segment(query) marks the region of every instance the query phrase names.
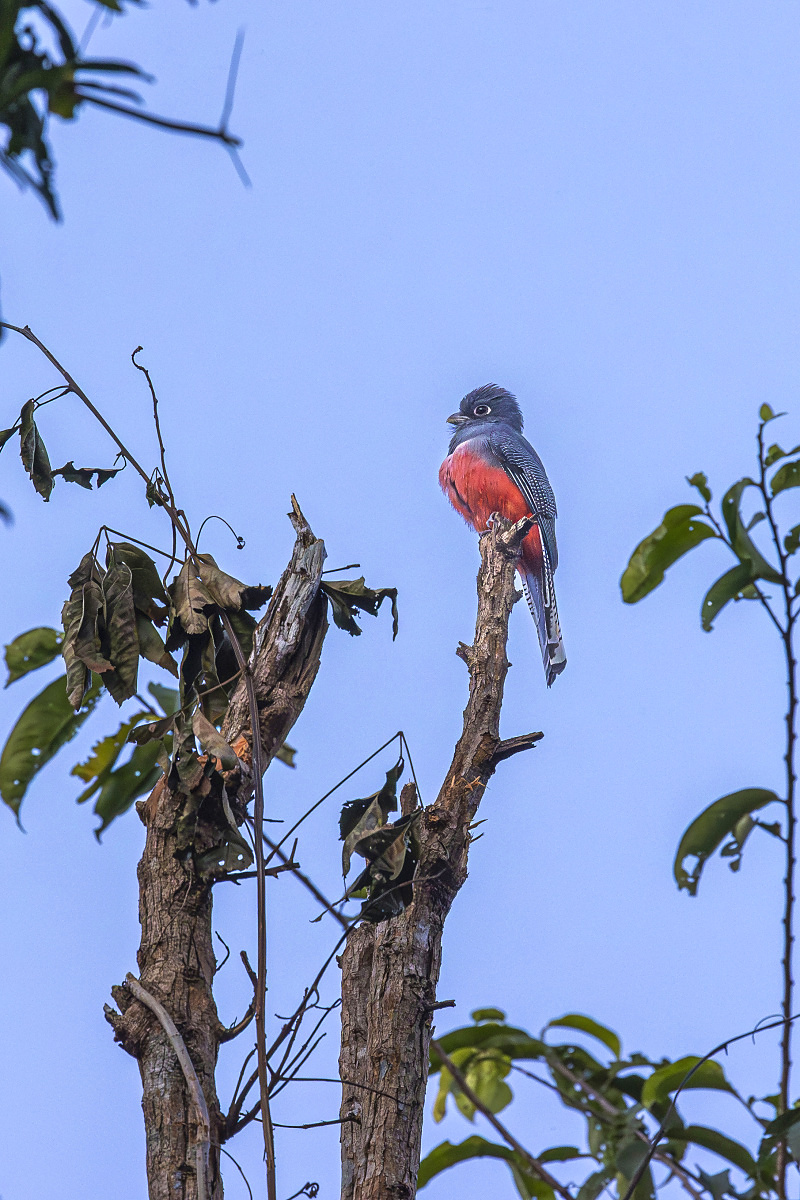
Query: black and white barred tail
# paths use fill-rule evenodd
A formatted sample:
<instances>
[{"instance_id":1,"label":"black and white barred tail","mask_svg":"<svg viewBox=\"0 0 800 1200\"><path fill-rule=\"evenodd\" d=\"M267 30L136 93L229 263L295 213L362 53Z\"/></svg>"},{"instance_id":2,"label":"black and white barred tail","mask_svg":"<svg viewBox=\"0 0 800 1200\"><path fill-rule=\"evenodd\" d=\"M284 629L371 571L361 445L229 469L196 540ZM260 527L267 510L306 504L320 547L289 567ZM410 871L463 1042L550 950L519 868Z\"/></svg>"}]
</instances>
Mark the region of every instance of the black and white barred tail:
<instances>
[{"instance_id":1,"label":"black and white barred tail","mask_svg":"<svg viewBox=\"0 0 800 1200\"><path fill-rule=\"evenodd\" d=\"M543 544L543 564L540 572L532 572L520 567L524 593L536 625L547 685L551 687L557 676L565 669L567 661L561 633L552 571L546 549Z\"/></svg>"}]
</instances>

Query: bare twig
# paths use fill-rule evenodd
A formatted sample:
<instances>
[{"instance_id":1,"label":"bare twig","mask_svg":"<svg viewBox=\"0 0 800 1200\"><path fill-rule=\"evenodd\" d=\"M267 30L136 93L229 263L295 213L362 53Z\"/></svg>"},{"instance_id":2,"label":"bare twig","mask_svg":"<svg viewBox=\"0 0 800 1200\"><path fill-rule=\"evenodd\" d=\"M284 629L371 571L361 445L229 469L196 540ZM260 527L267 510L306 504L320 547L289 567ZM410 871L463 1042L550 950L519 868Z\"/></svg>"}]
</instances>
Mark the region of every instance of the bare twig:
<instances>
[{"instance_id":1,"label":"bare twig","mask_svg":"<svg viewBox=\"0 0 800 1200\"><path fill-rule=\"evenodd\" d=\"M196 1155L196 1167L198 1200L209 1200L208 1177L208 1160L210 1144L210 1122L207 1104L196 1072L184 1042L172 1019L162 1004L151 995L132 974L128 972L125 982L132 994L154 1014L159 1021L175 1052L184 1075L195 1108L197 1124Z\"/></svg>"}]
</instances>

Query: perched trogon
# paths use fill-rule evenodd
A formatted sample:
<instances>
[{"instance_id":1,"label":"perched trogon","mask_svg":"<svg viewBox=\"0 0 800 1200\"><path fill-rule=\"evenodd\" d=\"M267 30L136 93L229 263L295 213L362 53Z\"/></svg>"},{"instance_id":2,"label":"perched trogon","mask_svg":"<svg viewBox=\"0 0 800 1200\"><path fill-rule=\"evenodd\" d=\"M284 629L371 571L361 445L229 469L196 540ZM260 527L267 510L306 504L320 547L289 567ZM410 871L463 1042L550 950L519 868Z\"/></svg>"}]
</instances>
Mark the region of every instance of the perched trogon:
<instances>
[{"instance_id":1,"label":"perched trogon","mask_svg":"<svg viewBox=\"0 0 800 1200\"><path fill-rule=\"evenodd\" d=\"M555 532L556 504L554 494L539 456L523 435L523 418L516 398L498 385L488 384L467 394L447 423L457 426L439 474L440 483L454 508L480 533L495 512L514 522L531 514L537 521L523 542L518 568L528 603L536 624L548 688L567 664L562 640L553 579L558 560Z\"/></svg>"}]
</instances>

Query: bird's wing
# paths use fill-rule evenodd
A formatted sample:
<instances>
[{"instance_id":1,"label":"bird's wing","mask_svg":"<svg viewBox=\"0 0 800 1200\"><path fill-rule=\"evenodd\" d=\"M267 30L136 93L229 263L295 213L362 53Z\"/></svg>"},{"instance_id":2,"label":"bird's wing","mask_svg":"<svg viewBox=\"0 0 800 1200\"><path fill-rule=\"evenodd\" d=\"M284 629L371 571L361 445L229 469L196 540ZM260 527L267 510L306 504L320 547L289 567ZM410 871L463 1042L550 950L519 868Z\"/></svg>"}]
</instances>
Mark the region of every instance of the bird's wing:
<instances>
[{"instance_id":1,"label":"bird's wing","mask_svg":"<svg viewBox=\"0 0 800 1200\"><path fill-rule=\"evenodd\" d=\"M489 436L489 446L508 477L517 487L530 507L532 515L537 516L551 567L554 571L558 563L558 556L555 532L555 519L557 515L556 500L544 467L537 453L524 437L512 429L497 428Z\"/></svg>"}]
</instances>

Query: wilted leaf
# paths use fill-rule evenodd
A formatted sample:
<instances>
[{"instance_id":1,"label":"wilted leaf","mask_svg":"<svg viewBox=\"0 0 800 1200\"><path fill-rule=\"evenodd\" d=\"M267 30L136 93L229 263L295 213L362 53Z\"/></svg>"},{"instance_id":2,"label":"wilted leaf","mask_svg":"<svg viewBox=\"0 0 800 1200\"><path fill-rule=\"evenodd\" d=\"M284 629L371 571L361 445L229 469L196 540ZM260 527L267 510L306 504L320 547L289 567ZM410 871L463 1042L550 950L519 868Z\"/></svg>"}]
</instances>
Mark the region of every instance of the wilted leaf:
<instances>
[{"instance_id":1,"label":"wilted leaf","mask_svg":"<svg viewBox=\"0 0 800 1200\"><path fill-rule=\"evenodd\" d=\"M339 580L335 582L323 580L320 588L330 601L335 624L354 636L360 635L361 630L355 619L356 611L362 610L376 617L383 600L390 598L393 620L393 639L398 634L397 588L371 589L365 586L364 576L356 580Z\"/></svg>"},{"instance_id":2,"label":"wilted leaf","mask_svg":"<svg viewBox=\"0 0 800 1200\"><path fill-rule=\"evenodd\" d=\"M108 569L103 582L104 619L109 648L108 655L113 670L105 673L103 682L116 702L120 704L135 693L138 673L139 649L136 618L133 597L132 572L127 564L117 560L113 546L109 546Z\"/></svg>"},{"instance_id":3,"label":"wilted leaf","mask_svg":"<svg viewBox=\"0 0 800 1200\"><path fill-rule=\"evenodd\" d=\"M169 601L160 576L154 562L142 548L123 542L111 544L109 548L109 563L111 552L118 563L123 563L130 569L134 606L158 625L163 625L167 606Z\"/></svg>"},{"instance_id":4,"label":"wilted leaf","mask_svg":"<svg viewBox=\"0 0 800 1200\"><path fill-rule=\"evenodd\" d=\"M178 674L177 664L168 652L160 635L150 619L137 609L135 616L139 652L142 657L160 666L177 678Z\"/></svg>"},{"instance_id":5,"label":"wilted leaf","mask_svg":"<svg viewBox=\"0 0 800 1200\"><path fill-rule=\"evenodd\" d=\"M66 694L66 676L61 676L52 682L28 704L11 730L0 757L0 794L7 805L17 814L27 789L34 776L76 733L94 707L100 692L100 680L94 679L78 712L74 712Z\"/></svg>"},{"instance_id":6,"label":"wilted leaf","mask_svg":"<svg viewBox=\"0 0 800 1200\"><path fill-rule=\"evenodd\" d=\"M197 710L192 719L192 729L204 752L218 759L224 770L232 770L238 765L239 761L237 756L231 747L216 728L210 723L200 710Z\"/></svg>"},{"instance_id":7,"label":"wilted leaf","mask_svg":"<svg viewBox=\"0 0 800 1200\"><path fill-rule=\"evenodd\" d=\"M69 577L70 597L62 609L62 622L65 630L62 651L67 669L68 696L74 708L79 707L88 683L89 671L103 673L111 670L111 664L103 652L100 624L102 617L102 581L105 574L95 561L94 554L90 551L82 559L78 567Z\"/></svg>"},{"instance_id":8,"label":"wilted leaf","mask_svg":"<svg viewBox=\"0 0 800 1200\"><path fill-rule=\"evenodd\" d=\"M137 723L131 727L126 739L130 742L140 745L156 740L160 741L172 731L175 722L175 718L173 713L158 720L144 723Z\"/></svg>"},{"instance_id":9,"label":"wilted leaf","mask_svg":"<svg viewBox=\"0 0 800 1200\"><path fill-rule=\"evenodd\" d=\"M123 468L76 468L71 460L62 467L52 471L53 477L60 476L68 483L74 483L88 490L92 489L92 478L96 475L98 488L105 482L116 475Z\"/></svg>"},{"instance_id":10,"label":"wilted leaf","mask_svg":"<svg viewBox=\"0 0 800 1200\"><path fill-rule=\"evenodd\" d=\"M220 608L237 611L241 609L257 609L263 606L272 594L272 587L258 585L249 587L220 569L212 556L207 554L198 555L200 565L198 569L200 577L211 595Z\"/></svg>"},{"instance_id":11,"label":"wilted leaf","mask_svg":"<svg viewBox=\"0 0 800 1200\"><path fill-rule=\"evenodd\" d=\"M563 1017L549 1022L545 1028L554 1028L563 1027L578 1030L595 1038L605 1045L614 1055L618 1059L621 1053L621 1044L618 1035L613 1031L591 1018L582 1014L568 1014Z\"/></svg>"},{"instance_id":12,"label":"wilted leaf","mask_svg":"<svg viewBox=\"0 0 800 1200\"><path fill-rule=\"evenodd\" d=\"M208 614L213 611L215 600L197 574L193 563L188 558L184 563L178 576L170 585L169 589L176 612L183 630L188 635L196 635L204 633L208 627ZM169 637L167 645L172 649L177 647L171 646Z\"/></svg>"},{"instance_id":13,"label":"wilted leaf","mask_svg":"<svg viewBox=\"0 0 800 1200\"><path fill-rule=\"evenodd\" d=\"M740 511L741 497L747 487L754 486L752 480L746 477L732 486L725 495L721 505L723 517L726 523L733 550L742 562L751 564L753 578L766 580L778 583L782 582L782 576L762 555L747 533Z\"/></svg>"},{"instance_id":14,"label":"wilted leaf","mask_svg":"<svg viewBox=\"0 0 800 1200\"><path fill-rule=\"evenodd\" d=\"M770 789L748 788L727 795L717 800L699 815L684 832L676 854L673 870L679 889L685 889L695 896L705 862L727 836L732 834L738 821L743 817L779 799ZM697 857L697 862L690 872L686 870L684 863L687 857Z\"/></svg>"},{"instance_id":15,"label":"wilted leaf","mask_svg":"<svg viewBox=\"0 0 800 1200\"><path fill-rule=\"evenodd\" d=\"M5 659L8 670L8 677L6 687L28 673L46 665L57 657L61 649L63 637L61 632L49 627L37 627L20 635L5 647Z\"/></svg>"},{"instance_id":16,"label":"wilted leaf","mask_svg":"<svg viewBox=\"0 0 800 1200\"><path fill-rule=\"evenodd\" d=\"M36 491L47 501L52 493L54 482L48 455L34 419L35 403L32 399L23 406L20 416L20 450L23 466L33 482Z\"/></svg>"},{"instance_id":17,"label":"wilted leaf","mask_svg":"<svg viewBox=\"0 0 800 1200\"><path fill-rule=\"evenodd\" d=\"M238 612L232 611L228 613L228 618L238 641L245 659L249 659L252 651L254 636L258 623L246 610L242 609ZM235 669L237 660L233 656L231 665ZM233 670L229 673L233 674Z\"/></svg>"},{"instance_id":18,"label":"wilted leaf","mask_svg":"<svg viewBox=\"0 0 800 1200\"><path fill-rule=\"evenodd\" d=\"M699 472L687 478L687 482L698 491L707 503L712 500L712 494L708 486L707 475L703 472Z\"/></svg>"},{"instance_id":19,"label":"wilted leaf","mask_svg":"<svg viewBox=\"0 0 800 1200\"><path fill-rule=\"evenodd\" d=\"M389 813L397 810L397 801L396 792L397 782L404 769L403 759L401 755L397 762L386 774L386 781L379 791L365 798L346 802L341 809L339 825L340 839L344 841L342 856L343 877L348 873L352 854L356 844L363 835L385 824Z\"/></svg>"},{"instance_id":20,"label":"wilted leaf","mask_svg":"<svg viewBox=\"0 0 800 1200\"><path fill-rule=\"evenodd\" d=\"M730 600L740 597L745 588L752 583L754 579L752 565L748 562L743 562L732 568L716 581L708 591L703 601L701 609L701 621L703 629L708 632L712 630L714 621L721 610Z\"/></svg>"},{"instance_id":21,"label":"wilted leaf","mask_svg":"<svg viewBox=\"0 0 800 1200\"><path fill-rule=\"evenodd\" d=\"M238 831L228 830L221 844L196 856L195 861L197 869L201 876L224 875L249 869L254 860L252 852L246 841Z\"/></svg>"},{"instance_id":22,"label":"wilted leaf","mask_svg":"<svg viewBox=\"0 0 800 1200\"><path fill-rule=\"evenodd\" d=\"M713 1060L702 1062L698 1056L687 1056L677 1061L660 1066L645 1082L642 1092L642 1103L648 1108L659 1102L663 1102L680 1087L684 1089L703 1089L720 1090L729 1092L733 1090L725 1077L722 1067ZM696 1066L696 1069L689 1079L689 1074Z\"/></svg>"},{"instance_id":23,"label":"wilted leaf","mask_svg":"<svg viewBox=\"0 0 800 1200\"><path fill-rule=\"evenodd\" d=\"M6 443L19 429L19 424L16 424L10 428L0 431L0 451Z\"/></svg>"},{"instance_id":24,"label":"wilted leaf","mask_svg":"<svg viewBox=\"0 0 800 1200\"><path fill-rule=\"evenodd\" d=\"M104 781L94 807L95 814L101 818L101 824L94 830L97 840L114 819L129 809L138 797L151 791L162 774L157 760L162 748L159 742L155 742L142 746L136 746L127 762L110 773Z\"/></svg>"},{"instance_id":25,"label":"wilted leaf","mask_svg":"<svg viewBox=\"0 0 800 1200\"><path fill-rule=\"evenodd\" d=\"M668 510L659 526L636 547L621 580L622 599L627 603L637 603L663 581L665 571L685 554L706 539L719 536L706 522L697 518L703 512L697 505L681 505Z\"/></svg>"},{"instance_id":26,"label":"wilted leaf","mask_svg":"<svg viewBox=\"0 0 800 1200\"><path fill-rule=\"evenodd\" d=\"M780 467L772 478L770 485L773 497L783 491L800 485L800 460L786 463Z\"/></svg>"}]
</instances>

